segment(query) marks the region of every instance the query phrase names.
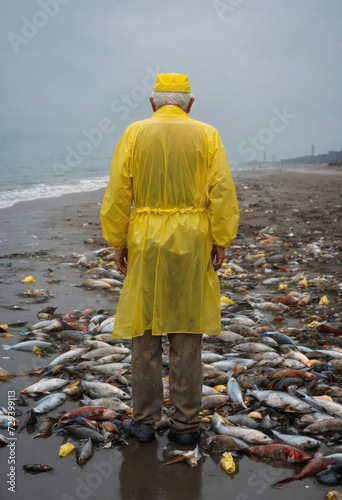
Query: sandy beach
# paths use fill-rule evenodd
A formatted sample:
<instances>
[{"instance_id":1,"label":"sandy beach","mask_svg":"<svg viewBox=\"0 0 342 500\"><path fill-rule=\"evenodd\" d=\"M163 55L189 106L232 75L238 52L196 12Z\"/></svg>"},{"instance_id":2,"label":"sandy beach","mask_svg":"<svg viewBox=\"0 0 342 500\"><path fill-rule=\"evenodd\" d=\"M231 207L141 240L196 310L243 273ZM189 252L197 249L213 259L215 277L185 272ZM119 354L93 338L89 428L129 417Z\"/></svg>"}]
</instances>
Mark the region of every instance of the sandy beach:
<instances>
[{"instance_id":1,"label":"sandy beach","mask_svg":"<svg viewBox=\"0 0 342 500\"><path fill-rule=\"evenodd\" d=\"M265 317L264 325L270 320L272 328L302 327L314 320L313 316L341 328L341 259L342 238L341 234L342 168L323 166L275 167L233 172L239 201L241 220L238 234L231 248L225 252L227 259L237 263L250 252L254 245L260 255L267 255L258 265L255 260L250 262L250 269L257 269L262 279L242 277L238 287L228 287L228 282L222 277L222 289L237 303L248 294L261 294L267 297L279 291L263 284L264 279L302 274L304 279L317 281L308 291L314 299L314 306L306 312L287 314L276 324L274 315ZM58 452L64 438L54 436L32 440L33 428L16 435L16 494L8 492L5 482L8 471L8 451L5 447L0 450L0 468L2 472L1 498L62 500L111 499L226 499L245 500L260 498L287 499L292 495L305 500L323 499L328 491L341 488L321 485L311 477L275 489L273 482L300 470L299 466L253 461L245 455L239 455L235 473L229 477L219 466L220 455L206 454L198 467L191 468L183 464L160 468L168 441L165 434L159 433L156 441L147 445L130 444L109 449L99 449L91 460L81 468L72 456L60 458ZM1 344L14 344L20 341L27 328L37 322L37 313L45 307L57 307L59 315L87 309L103 309L115 315L118 293L76 287L85 280L82 267L75 265L77 259L72 253L82 254L109 246L102 238L99 213L104 190L95 191L18 203L1 211L0 249L1 283L1 323L13 337L1 338ZM22 374L44 367L55 354L46 357L27 352L1 350L1 368L17 376L2 382L0 388L0 405L7 407L8 391L19 391L41 377ZM327 344L342 348L342 337L325 337L314 328L306 331L309 346ZM47 463L55 470L37 475L25 473L21 466L28 463ZM51 412L55 417L78 405L68 398L63 406ZM47 296L38 298L32 296L32 289L47 289ZM36 283L28 284L20 282L28 275L32 275ZM319 305L319 299L325 295L329 302L327 306ZM318 245L320 252L311 251L309 245ZM24 413L18 419L24 422L26 408L19 408Z\"/></svg>"}]
</instances>

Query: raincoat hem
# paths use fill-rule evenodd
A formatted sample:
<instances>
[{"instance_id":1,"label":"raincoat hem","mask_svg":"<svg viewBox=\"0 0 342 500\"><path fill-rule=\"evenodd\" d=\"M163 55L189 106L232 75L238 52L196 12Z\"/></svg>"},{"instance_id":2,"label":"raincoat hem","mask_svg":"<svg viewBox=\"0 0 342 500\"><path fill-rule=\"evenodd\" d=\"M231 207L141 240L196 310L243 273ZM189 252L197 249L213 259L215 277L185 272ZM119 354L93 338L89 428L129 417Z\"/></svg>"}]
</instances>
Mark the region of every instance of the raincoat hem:
<instances>
[{"instance_id":1,"label":"raincoat hem","mask_svg":"<svg viewBox=\"0 0 342 500\"><path fill-rule=\"evenodd\" d=\"M210 333L206 331L185 331L183 330L171 331L160 333L153 333L153 329L151 335L154 336L159 336L177 333L193 334L198 335L205 335L203 334L210 335L220 335L221 333L221 329L217 332L210 332ZM123 336L119 336L112 334L111 338L116 339L126 339L138 337L143 335L146 332L142 332L144 333L137 335Z\"/></svg>"}]
</instances>

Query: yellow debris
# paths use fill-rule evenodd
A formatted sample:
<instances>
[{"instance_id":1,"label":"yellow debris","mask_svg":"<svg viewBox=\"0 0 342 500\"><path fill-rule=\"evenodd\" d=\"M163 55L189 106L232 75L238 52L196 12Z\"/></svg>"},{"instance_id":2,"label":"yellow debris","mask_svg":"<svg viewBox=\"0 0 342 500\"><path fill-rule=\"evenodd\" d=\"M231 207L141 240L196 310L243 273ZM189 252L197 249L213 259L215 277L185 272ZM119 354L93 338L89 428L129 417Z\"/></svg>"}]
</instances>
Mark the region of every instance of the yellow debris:
<instances>
[{"instance_id":1,"label":"yellow debris","mask_svg":"<svg viewBox=\"0 0 342 500\"><path fill-rule=\"evenodd\" d=\"M227 298L229 297L221 296L220 300L221 302L225 302L230 304L234 304L234 303L231 299Z\"/></svg>"},{"instance_id":2,"label":"yellow debris","mask_svg":"<svg viewBox=\"0 0 342 500\"><path fill-rule=\"evenodd\" d=\"M203 419L202 417L202 422L207 423L208 423L212 420L208 417L204 417Z\"/></svg>"},{"instance_id":3,"label":"yellow debris","mask_svg":"<svg viewBox=\"0 0 342 500\"><path fill-rule=\"evenodd\" d=\"M75 446L74 445L70 443L66 443L60 447L59 455L60 457L64 457L71 453L75 450Z\"/></svg>"},{"instance_id":4,"label":"yellow debris","mask_svg":"<svg viewBox=\"0 0 342 500\"><path fill-rule=\"evenodd\" d=\"M304 279L300 281L299 280L299 284L301 284L305 286L308 286L308 283L306 279Z\"/></svg>"},{"instance_id":5,"label":"yellow debris","mask_svg":"<svg viewBox=\"0 0 342 500\"><path fill-rule=\"evenodd\" d=\"M235 470L235 463L231 454L227 452L225 452L224 454L223 452L223 457L220 462L223 469L228 473L233 473Z\"/></svg>"},{"instance_id":6,"label":"yellow debris","mask_svg":"<svg viewBox=\"0 0 342 500\"><path fill-rule=\"evenodd\" d=\"M314 327L318 325L319 323L319 322L315 320L310 323L305 326L309 327Z\"/></svg>"},{"instance_id":7,"label":"yellow debris","mask_svg":"<svg viewBox=\"0 0 342 500\"><path fill-rule=\"evenodd\" d=\"M39 356L43 355L43 353L41 349L39 347L35 346L32 349L33 352Z\"/></svg>"},{"instance_id":8,"label":"yellow debris","mask_svg":"<svg viewBox=\"0 0 342 500\"><path fill-rule=\"evenodd\" d=\"M316 363L322 363L321 361L313 359L314 360L310 360L307 364L307 366L311 367L313 365Z\"/></svg>"},{"instance_id":9,"label":"yellow debris","mask_svg":"<svg viewBox=\"0 0 342 500\"><path fill-rule=\"evenodd\" d=\"M234 274L234 271L230 268L229 268L225 270L224 273L225 274Z\"/></svg>"},{"instance_id":10,"label":"yellow debris","mask_svg":"<svg viewBox=\"0 0 342 500\"><path fill-rule=\"evenodd\" d=\"M29 275L27 276L22 280L20 281L23 283L33 283L35 282L35 278L34 280L33 276Z\"/></svg>"},{"instance_id":11,"label":"yellow debris","mask_svg":"<svg viewBox=\"0 0 342 500\"><path fill-rule=\"evenodd\" d=\"M74 383L65 387L65 389L73 388L74 387L78 385L79 383L79 381L78 381Z\"/></svg>"},{"instance_id":12,"label":"yellow debris","mask_svg":"<svg viewBox=\"0 0 342 500\"><path fill-rule=\"evenodd\" d=\"M103 264L103 260L101 259L99 259L99 264L102 265Z\"/></svg>"},{"instance_id":13,"label":"yellow debris","mask_svg":"<svg viewBox=\"0 0 342 500\"><path fill-rule=\"evenodd\" d=\"M325 305L329 304L329 300L328 300L327 296L324 296L320 299L319 304L320 305Z\"/></svg>"},{"instance_id":14,"label":"yellow debris","mask_svg":"<svg viewBox=\"0 0 342 500\"><path fill-rule=\"evenodd\" d=\"M326 395L321 395L323 396L315 396L315 399L326 400L324 401L329 401L333 402L333 400L330 396Z\"/></svg>"},{"instance_id":15,"label":"yellow debris","mask_svg":"<svg viewBox=\"0 0 342 500\"><path fill-rule=\"evenodd\" d=\"M261 414L262 413L256 412L252 412L247 415L247 416L251 418L261 419L263 418Z\"/></svg>"},{"instance_id":16,"label":"yellow debris","mask_svg":"<svg viewBox=\"0 0 342 500\"><path fill-rule=\"evenodd\" d=\"M2 324L4 325L0 325L0 328L4 329L2 330L7 330L9 328L8 325Z\"/></svg>"},{"instance_id":17,"label":"yellow debris","mask_svg":"<svg viewBox=\"0 0 342 500\"><path fill-rule=\"evenodd\" d=\"M226 393L227 389L226 386L222 385L218 385L212 388L216 389L214 390L221 391L225 391Z\"/></svg>"},{"instance_id":18,"label":"yellow debris","mask_svg":"<svg viewBox=\"0 0 342 500\"><path fill-rule=\"evenodd\" d=\"M282 284L279 285L278 290L281 290L287 288L287 285L286 285L282 283Z\"/></svg>"}]
</instances>

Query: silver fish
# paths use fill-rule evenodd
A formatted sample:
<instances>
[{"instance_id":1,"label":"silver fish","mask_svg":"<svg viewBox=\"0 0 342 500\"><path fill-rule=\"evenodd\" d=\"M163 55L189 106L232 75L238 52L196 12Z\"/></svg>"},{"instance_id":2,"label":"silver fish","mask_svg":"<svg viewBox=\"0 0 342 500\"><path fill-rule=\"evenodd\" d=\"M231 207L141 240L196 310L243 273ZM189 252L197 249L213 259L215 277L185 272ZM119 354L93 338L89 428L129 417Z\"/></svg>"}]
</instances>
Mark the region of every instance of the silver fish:
<instances>
[{"instance_id":1,"label":"silver fish","mask_svg":"<svg viewBox=\"0 0 342 500\"><path fill-rule=\"evenodd\" d=\"M49 411L59 406L65 401L67 397L65 393L57 393L55 394L49 395L43 398L36 403L33 407L34 412L37 414L47 413Z\"/></svg>"}]
</instances>

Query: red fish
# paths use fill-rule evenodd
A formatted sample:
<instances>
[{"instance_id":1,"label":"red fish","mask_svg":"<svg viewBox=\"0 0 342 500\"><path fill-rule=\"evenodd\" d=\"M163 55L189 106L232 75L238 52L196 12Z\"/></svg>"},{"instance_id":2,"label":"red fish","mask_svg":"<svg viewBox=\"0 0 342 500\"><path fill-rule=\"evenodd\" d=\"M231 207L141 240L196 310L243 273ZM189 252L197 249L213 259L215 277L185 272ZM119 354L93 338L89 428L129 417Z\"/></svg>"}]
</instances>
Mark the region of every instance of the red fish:
<instances>
[{"instance_id":1,"label":"red fish","mask_svg":"<svg viewBox=\"0 0 342 500\"><path fill-rule=\"evenodd\" d=\"M272 379L273 378L275 379L283 377L299 377L306 381L310 381L315 379L318 378L314 375L300 370L291 369L287 369L289 370L284 370L280 371L273 375Z\"/></svg>"},{"instance_id":2,"label":"red fish","mask_svg":"<svg viewBox=\"0 0 342 500\"><path fill-rule=\"evenodd\" d=\"M286 297L280 297L272 299L271 298L271 302L276 303L281 303L287 305L297 305L298 303L297 299L296 299L292 297L288 297L284 296Z\"/></svg>"},{"instance_id":3,"label":"red fish","mask_svg":"<svg viewBox=\"0 0 342 500\"><path fill-rule=\"evenodd\" d=\"M283 483L292 481L302 479L306 477L313 476L317 475L320 472L328 468L328 466L332 465L338 462L338 460L333 458L325 457L320 457L312 460L307 464L303 467L302 471L298 474L284 479L276 482L279 483Z\"/></svg>"},{"instance_id":4,"label":"red fish","mask_svg":"<svg viewBox=\"0 0 342 500\"><path fill-rule=\"evenodd\" d=\"M289 445L277 444L270 444L268 445L263 445L250 447L249 453L265 458L271 458L271 459L289 463L300 463L310 461L311 457L297 448L293 447Z\"/></svg>"},{"instance_id":5,"label":"red fish","mask_svg":"<svg viewBox=\"0 0 342 500\"><path fill-rule=\"evenodd\" d=\"M336 335L342 335L342 330L338 328L326 324L322 324L318 326L317 325L317 330L322 331L320 332L330 333Z\"/></svg>"},{"instance_id":6,"label":"red fish","mask_svg":"<svg viewBox=\"0 0 342 500\"><path fill-rule=\"evenodd\" d=\"M69 419L71 420L78 417L88 418L96 420L107 420L116 419L118 414L115 412L105 407L99 406L83 406L85 407L80 407L70 411L65 414L59 419L58 423L64 420Z\"/></svg>"},{"instance_id":7,"label":"red fish","mask_svg":"<svg viewBox=\"0 0 342 500\"><path fill-rule=\"evenodd\" d=\"M309 296L307 296L305 297L298 302L298 306L305 306L311 304L311 297Z\"/></svg>"}]
</instances>

